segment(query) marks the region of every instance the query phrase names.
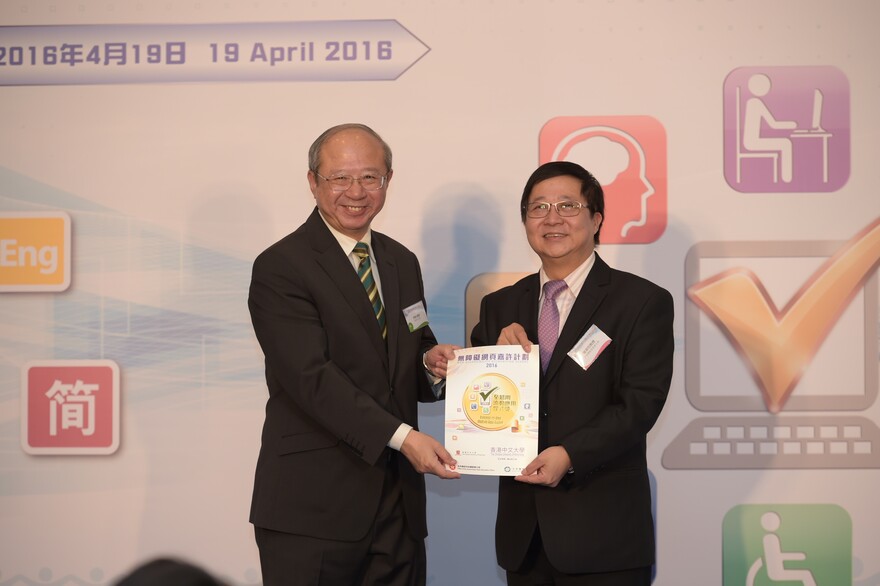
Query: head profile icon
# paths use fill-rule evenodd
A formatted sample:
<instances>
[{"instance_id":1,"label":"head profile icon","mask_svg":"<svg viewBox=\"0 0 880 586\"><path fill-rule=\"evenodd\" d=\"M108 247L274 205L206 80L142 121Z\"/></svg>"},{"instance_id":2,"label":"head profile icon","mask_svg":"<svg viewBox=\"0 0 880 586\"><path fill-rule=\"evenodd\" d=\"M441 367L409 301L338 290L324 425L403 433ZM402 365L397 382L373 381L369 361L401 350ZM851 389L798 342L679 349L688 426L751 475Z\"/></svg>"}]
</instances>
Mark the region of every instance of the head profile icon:
<instances>
[{"instance_id":1,"label":"head profile icon","mask_svg":"<svg viewBox=\"0 0 880 586\"><path fill-rule=\"evenodd\" d=\"M542 129L540 140L540 161L572 161L590 170L601 184L605 193L606 207L602 236L602 243L646 243L656 241L666 228L666 157L665 130L654 118L641 116L627 117L577 118L564 117L551 119Z\"/></svg>"}]
</instances>

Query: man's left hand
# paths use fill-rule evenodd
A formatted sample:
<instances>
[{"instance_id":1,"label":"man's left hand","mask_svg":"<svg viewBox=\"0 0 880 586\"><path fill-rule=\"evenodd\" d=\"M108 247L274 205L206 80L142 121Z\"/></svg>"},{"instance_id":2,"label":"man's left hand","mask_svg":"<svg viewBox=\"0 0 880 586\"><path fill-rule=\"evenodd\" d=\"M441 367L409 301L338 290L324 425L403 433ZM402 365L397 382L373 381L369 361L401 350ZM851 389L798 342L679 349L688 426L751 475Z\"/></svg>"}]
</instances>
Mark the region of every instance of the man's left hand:
<instances>
[{"instance_id":1,"label":"man's left hand","mask_svg":"<svg viewBox=\"0 0 880 586\"><path fill-rule=\"evenodd\" d=\"M431 348L424 356L424 362L430 372L435 376L442 378L446 378L447 374L448 362L455 357L454 351L462 347L450 344L438 344Z\"/></svg>"},{"instance_id":2,"label":"man's left hand","mask_svg":"<svg viewBox=\"0 0 880 586\"><path fill-rule=\"evenodd\" d=\"M555 487L568 472L571 466L571 460L566 450L561 446L552 446L543 451L530 463L523 470L521 475L515 477L515 480L525 483Z\"/></svg>"}]
</instances>

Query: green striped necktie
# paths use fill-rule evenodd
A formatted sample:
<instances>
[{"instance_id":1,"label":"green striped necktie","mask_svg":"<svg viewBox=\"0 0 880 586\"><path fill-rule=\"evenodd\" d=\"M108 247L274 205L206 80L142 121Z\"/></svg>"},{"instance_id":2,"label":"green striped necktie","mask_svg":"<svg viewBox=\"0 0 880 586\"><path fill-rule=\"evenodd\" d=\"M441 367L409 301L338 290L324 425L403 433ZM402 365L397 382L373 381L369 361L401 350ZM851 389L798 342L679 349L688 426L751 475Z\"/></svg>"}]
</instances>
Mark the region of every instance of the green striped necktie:
<instances>
[{"instance_id":1,"label":"green striped necktie","mask_svg":"<svg viewBox=\"0 0 880 586\"><path fill-rule=\"evenodd\" d=\"M358 242L354 248L353 252L360 260L357 270L358 276L368 295L369 300L372 306L382 333L383 339L387 339L387 328L384 308L372 272L368 246L366 243Z\"/></svg>"}]
</instances>

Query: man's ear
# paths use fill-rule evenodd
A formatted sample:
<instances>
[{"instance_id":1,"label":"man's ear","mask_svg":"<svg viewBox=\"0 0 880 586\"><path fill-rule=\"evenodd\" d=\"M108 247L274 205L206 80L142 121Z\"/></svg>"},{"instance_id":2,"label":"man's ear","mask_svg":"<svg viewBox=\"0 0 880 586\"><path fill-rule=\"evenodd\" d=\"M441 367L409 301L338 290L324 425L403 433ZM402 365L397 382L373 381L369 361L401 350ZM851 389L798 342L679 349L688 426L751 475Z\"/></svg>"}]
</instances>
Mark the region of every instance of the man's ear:
<instances>
[{"instance_id":1,"label":"man's ear","mask_svg":"<svg viewBox=\"0 0 880 586\"><path fill-rule=\"evenodd\" d=\"M603 216L600 212L593 213L593 224L594 228L593 235L597 233L601 227L604 220Z\"/></svg>"}]
</instances>

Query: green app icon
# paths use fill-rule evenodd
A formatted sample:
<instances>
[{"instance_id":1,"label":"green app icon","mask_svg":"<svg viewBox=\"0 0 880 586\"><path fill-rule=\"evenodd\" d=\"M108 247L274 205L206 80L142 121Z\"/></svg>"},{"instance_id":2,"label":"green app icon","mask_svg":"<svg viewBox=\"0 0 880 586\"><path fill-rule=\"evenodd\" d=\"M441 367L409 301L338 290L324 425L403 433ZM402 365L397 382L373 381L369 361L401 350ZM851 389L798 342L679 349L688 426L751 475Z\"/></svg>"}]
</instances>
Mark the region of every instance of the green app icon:
<instances>
[{"instance_id":1,"label":"green app icon","mask_svg":"<svg viewBox=\"0 0 880 586\"><path fill-rule=\"evenodd\" d=\"M852 586L852 523L847 511L836 505L781 505L739 505L728 511L723 522L723 586Z\"/></svg>"}]
</instances>

